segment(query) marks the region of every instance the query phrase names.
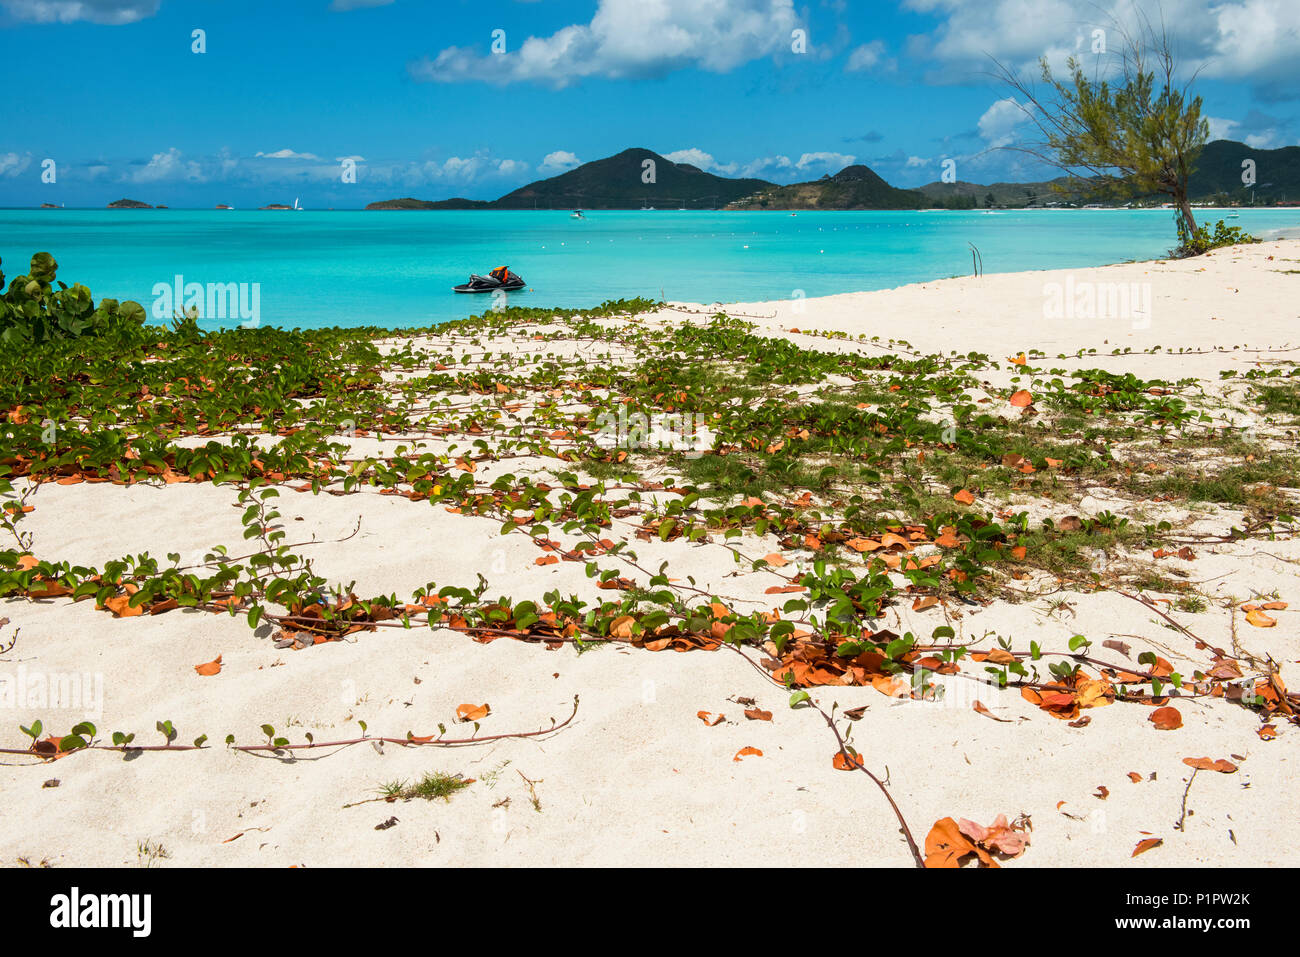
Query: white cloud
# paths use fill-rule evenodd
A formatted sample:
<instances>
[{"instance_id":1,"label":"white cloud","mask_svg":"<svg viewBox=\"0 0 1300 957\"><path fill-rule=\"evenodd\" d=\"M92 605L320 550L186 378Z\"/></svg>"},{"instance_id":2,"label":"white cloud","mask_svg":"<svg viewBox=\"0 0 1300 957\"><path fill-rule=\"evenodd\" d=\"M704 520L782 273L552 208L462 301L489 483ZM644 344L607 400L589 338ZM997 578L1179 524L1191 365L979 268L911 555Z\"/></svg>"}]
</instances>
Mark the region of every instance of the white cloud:
<instances>
[{"instance_id":1,"label":"white cloud","mask_svg":"<svg viewBox=\"0 0 1300 957\"><path fill-rule=\"evenodd\" d=\"M538 167L538 171L548 176L557 175L582 164L579 159L573 152L559 150L550 153L545 156L542 162Z\"/></svg>"},{"instance_id":2,"label":"white cloud","mask_svg":"<svg viewBox=\"0 0 1300 957\"><path fill-rule=\"evenodd\" d=\"M1015 141L1017 129L1029 119L1022 106L1016 99L1009 97L994 102L979 119L978 128L980 135L991 148L1006 146Z\"/></svg>"},{"instance_id":3,"label":"white cloud","mask_svg":"<svg viewBox=\"0 0 1300 957\"><path fill-rule=\"evenodd\" d=\"M419 164L411 164L403 167L400 163L389 168L389 177L410 181L413 173L424 181L468 185L491 179L518 178L531 172L531 164L519 160L494 158L486 152L481 151L470 157L453 156L443 161L430 160Z\"/></svg>"},{"instance_id":4,"label":"white cloud","mask_svg":"<svg viewBox=\"0 0 1300 957\"><path fill-rule=\"evenodd\" d=\"M756 159L744 165L740 172L742 176L786 181L805 180L827 173L835 173L855 163L856 156L832 152L809 152L801 155L798 160L791 160L789 156L779 155Z\"/></svg>"},{"instance_id":5,"label":"white cloud","mask_svg":"<svg viewBox=\"0 0 1300 957\"><path fill-rule=\"evenodd\" d=\"M527 162L515 160L508 159L499 161L496 170L496 174L502 177L508 177L521 176L531 172L531 167Z\"/></svg>"},{"instance_id":6,"label":"white cloud","mask_svg":"<svg viewBox=\"0 0 1300 957\"><path fill-rule=\"evenodd\" d=\"M96 23L114 25L129 24L153 15L158 11L160 0L0 0L0 6L17 20L39 23L67 23L83 20Z\"/></svg>"},{"instance_id":7,"label":"white cloud","mask_svg":"<svg viewBox=\"0 0 1300 957\"><path fill-rule=\"evenodd\" d=\"M167 152L154 154L149 162L143 166L130 170L124 178L133 183L152 183L164 181L180 181L201 182L207 180L198 162L184 159L178 149L172 147Z\"/></svg>"},{"instance_id":8,"label":"white cloud","mask_svg":"<svg viewBox=\"0 0 1300 957\"><path fill-rule=\"evenodd\" d=\"M875 40L857 47L850 53L845 68L847 72L864 72L880 66L881 70L893 71L897 65L895 60L885 57L886 48L883 41Z\"/></svg>"},{"instance_id":9,"label":"white cloud","mask_svg":"<svg viewBox=\"0 0 1300 957\"><path fill-rule=\"evenodd\" d=\"M1272 149L1283 145L1280 141L1277 131L1271 129L1261 133L1248 135L1245 139L1245 143L1249 146L1256 149Z\"/></svg>"},{"instance_id":10,"label":"white cloud","mask_svg":"<svg viewBox=\"0 0 1300 957\"><path fill-rule=\"evenodd\" d=\"M1233 138L1233 129L1241 124L1237 121L1229 119L1206 116L1205 118L1209 127L1209 141Z\"/></svg>"},{"instance_id":11,"label":"white cloud","mask_svg":"<svg viewBox=\"0 0 1300 957\"><path fill-rule=\"evenodd\" d=\"M507 52L496 54L466 47L450 47L410 65L410 73L418 80L438 82L481 81L491 83L537 82L561 88L590 76L613 78L656 76L689 66L723 74L751 60L789 50L792 32L800 23L792 0L601 0L590 23L567 26L547 37L528 37L516 48L507 32Z\"/></svg>"},{"instance_id":12,"label":"white cloud","mask_svg":"<svg viewBox=\"0 0 1300 957\"><path fill-rule=\"evenodd\" d=\"M30 164L32 158L30 154L20 154L13 152L0 153L0 177L14 178L25 171Z\"/></svg>"},{"instance_id":13,"label":"white cloud","mask_svg":"<svg viewBox=\"0 0 1300 957\"><path fill-rule=\"evenodd\" d=\"M936 82L967 82L991 71L991 56L1036 78L1038 57L1046 56L1054 70L1059 70L1068 56L1075 54L1090 66L1098 60L1093 52L1094 30L1103 30L1107 55L1112 58L1123 48L1122 29L1138 34L1141 22L1135 11L1144 9L1158 32L1162 18L1176 42L1177 56L1189 70L1199 67L1203 76L1252 79L1294 77L1294 62L1300 55L1300 5L1293 0L1223 0L1211 4L1201 0L1163 0L1158 4L1136 4L1131 0L1101 0L1084 6L1072 0L927 0L903 0L905 8L939 17L942 22L931 32L913 38L910 53L937 61L940 68L926 76Z\"/></svg>"},{"instance_id":14,"label":"white cloud","mask_svg":"<svg viewBox=\"0 0 1300 957\"><path fill-rule=\"evenodd\" d=\"M664 158L676 163L691 165L703 170L726 176L734 176L740 168L738 164L734 162L723 164L717 161L713 155L697 148L689 148L664 154Z\"/></svg>"},{"instance_id":15,"label":"white cloud","mask_svg":"<svg viewBox=\"0 0 1300 957\"><path fill-rule=\"evenodd\" d=\"M851 155L833 152L814 152L812 153L804 153L795 164L796 169L803 171L823 167L832 172L837 172L846 167L854 164L855 157Z\"/></svg>"},{"instance_id":16,"label":"white cloud","mask_svg":"<svg viewBox=\"0 0 1300 957\"><path fill-rule=\"evenodd\" d=\"M296 159L319 160L319 156L309 153L299 153L287 148L272 152L265 152L259 151L255 153L256 157L271 159Z\"/></svg>"}]
</instances>

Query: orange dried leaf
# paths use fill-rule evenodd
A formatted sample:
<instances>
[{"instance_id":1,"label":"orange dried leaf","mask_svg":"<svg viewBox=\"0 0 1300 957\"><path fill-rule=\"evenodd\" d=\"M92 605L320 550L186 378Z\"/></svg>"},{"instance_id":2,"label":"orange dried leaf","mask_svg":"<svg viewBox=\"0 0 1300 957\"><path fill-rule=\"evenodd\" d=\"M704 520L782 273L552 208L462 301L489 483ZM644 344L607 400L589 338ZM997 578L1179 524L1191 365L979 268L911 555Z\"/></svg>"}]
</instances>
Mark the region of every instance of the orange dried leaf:
<instances>
[{"instance_id":1,"label":"orange dried leaf","mask_svg":"<svg viewBox=\"0 0 1300 957\"><path fill-rule=\"evenodd\" d=\"M1011 857L1021 856L1029 842L1028 838L1019 830L1011 825L1004 814L999 814L991 826L985 827L966 819L961 819L958 823L958 828L963 835L989 851Z\"/></svg>"},{"instance_id":2,"label":"orange dried leaf","mask_svg":"<svg viewBox=\"0 0 1300 957\"><path fill-rule=\"evenodd\" d=\"M1165 706L1154 710L1149 716L1149 720L1160 730L1174 730L1182 727L1182 715L1176 708Z\"/></svg>"},{"instance_id":3,"label":"orange dried leaf","mask_svg":"<svg viewBox=\"0 0 1300 957\"><path fill-rule=\"evenodd\" d=\"M956 868L960 866L961 859L972 853L977 855L984 866L998 866L987 852L977 847L962 834L956 821L949 816L936 822L927 836L925 843L926 857L924 863L926 868Z\"/></svg>"},{"instance_id":4,"label":"orange dried leaf","mask_svg":"<svg viewBox=\"0 0 1300 957\"><path fill-rule=\"evenodd\" d=\"M1162 845L1163 841L1161 838L1148 838L1139 841L1132 853L1130 857L1135 857L1155 847Z\"/></svg>"},{"instance_id":5,"label":"orange dried leaf","mask_svg":"<svg viewBox=\"0 0 1300 957\"><path fill-rule=\"evenodd\" d=\"M887 675L873 675L871 680L872 687L880 693L890 697L902 697L908 695L908 687L907 683L898 678Z\"/></svg>"},{"instance_id":6,"label":"orange dried leaf","mask_svg":"<svg viewBox=\"0 0 1300 957\"><path fill-rule=\"evenodd\" d=\"M864 766L863 758L859 755L848 756L845 752L841 751L836 753L833 759L833 766L836 770L847 771L857 770Z\"/></svg>"},{"instance_id":7,"label":"orange dried leaf","mask_svg":"<svg viewBox=\"0 0 1300 957\"><path fill-rule=\"evenodd\" d=\"M1246 613L1246 621L1253 626L1263 628L1270 628L1276 626L1276 620L1257 608L1253 608Z\"/></svg>"},{"instance_id":8,"label":"orange dried leaf","mask_svg":"<svg viewBox=\"0 0 1300 957\"><path fill-rule=\"evenodd\" d=\"M1225 759L1212 759L1208 757L1193 758L1189 757L1183 759L1183 763L1198 770L1211 771L1227 774L1235 773L1238 769L1237 765Z\"/></svg>"},{"instance_id":9,"label":"orange dried leaf","mask_svg":"<svg viewBox=\"0 0 1300 957\"><path fill-rule=\"evenodd\" d=\"M194 670L201 676L215 676L221 672L222 664L222 657L220 654L212 661L194 666Z\"/></svg>"},{"instance_id":10,"label":"orange dried leaf","mask_svg":"<svg viewBox=\"0 0 1300 957\"><path fill-rule=\"evenodd\" d=\"M1003 718L996 716L981 702L977 700L973 704L973 708L976 712L999 722L1008 722L1012 719Z\"/></svg>"},{"instance_id":11,"label":"orange dried leaf","mask_svg":"<svg viewBox=\"0 0 1300 957\"><path fill-rule=\"evenodd\" d=\"M860 553L874 550L882 547L882 543L869 539L860 537L857 537L846 540L845 545Z\"/></svg>"},{"instance_id":12,"label":"orange dried leaf","mask_svg":"<svg viewBox=\"0 0 1300 957\"><path fill-rule=\"evenodd\" d=\"M941 547L948 548L956 547L960 545L960 540L956 535L954 526L946 526L941 530L941 534L934 540L934 544Z\"/></svg>"},{"instance_id":13,"label":"orange dried leaf","mask_svg":"<svg viewBox=\"0 0 1300 957\"><path fill-rule=\"evenodd\" d=\"M457 707L456 712L459 721L465 722L478 721L486 717L490 712L490 707L487 703L482 705L462 704Z\"/></svg>"}]
</instances>

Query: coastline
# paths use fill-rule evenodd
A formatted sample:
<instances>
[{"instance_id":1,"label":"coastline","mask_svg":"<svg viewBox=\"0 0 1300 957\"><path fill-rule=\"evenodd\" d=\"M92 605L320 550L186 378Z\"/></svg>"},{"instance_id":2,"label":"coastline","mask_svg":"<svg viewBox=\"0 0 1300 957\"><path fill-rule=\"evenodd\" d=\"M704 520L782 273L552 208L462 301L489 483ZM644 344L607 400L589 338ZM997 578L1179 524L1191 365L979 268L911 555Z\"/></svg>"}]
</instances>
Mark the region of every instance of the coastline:
<instances>
[{"instance_id":1,"label":"coastline","mask_svg":"<svg viewBox=\"0 0 1300 957\"><path fill-rule=\"evenodd\" d=\"M1295 300L1298 276L1284 272L1300 263L1299 237L1225 248L1189 260L1157 259L1092 267L991 273L906 284L883 290L847 293L803 300L672 304L705 313L717 307L745 316L768 334L781 334L793 328L904 340L920 351L955 352L1038 349L1050 355L1096 348L1096 359L1150 371L1177 354L1169 350L1161 356L1134 355L1117 360L1105 355L1114 349L1132 349L1135 353L1158 346L1168 349L1290 345L1300 342L1300 321ZM1086 285L1151 287L1150 314L1045 317L1045 310L1068 285L1081 292ZM1217 360L1180 356L1204 369ZM1252 315L1248 325L1234 323L1234 316L1245 310ZM1250 270L1251 287L1242 288L1241 270Z\"/></svg>"}]
</instances>

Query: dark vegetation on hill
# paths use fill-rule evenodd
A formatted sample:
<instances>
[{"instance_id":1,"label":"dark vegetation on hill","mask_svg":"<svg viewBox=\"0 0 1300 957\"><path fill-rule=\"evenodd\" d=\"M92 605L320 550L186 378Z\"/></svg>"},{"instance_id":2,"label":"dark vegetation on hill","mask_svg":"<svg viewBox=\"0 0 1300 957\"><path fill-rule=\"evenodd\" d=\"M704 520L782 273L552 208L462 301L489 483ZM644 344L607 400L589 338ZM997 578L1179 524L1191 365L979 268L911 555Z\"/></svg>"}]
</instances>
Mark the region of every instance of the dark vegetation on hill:
<instances>
[{"instance_id":1,"label":"dark vegetation on hill","mask_svg":"<svg viewBox=\"0 0 1300 957\"><path fill-rule=\"evenodd\" d=\"M835 209L840 210L867 209L917 209L932 205L928 198L915 190L902 190L891 186L865 165L854 165L816 181L768 188L732 204L727 208L736 209L763 210Z\"/></svg>"},{"instance_id":2,"label":"dark vegetation on hill","mask_svg":"<svg viewBox=\"0 0 1300 957\"><path fill-rule=\"evenodd\" d=\"M531 183L490 202L456 199L435 202L410 199L389 200L370 204L367 209L637 209L652 207L659 209L715 209L774 185L759 179L733 179L709 173L689 164L675 163L648 149L633 148L607 158L587 163L557 176Z\"/></svg>"},{"instance_id":3,"label":"dark vegetation on hill","mask_svg":"<svg viewBox=\"0 0 1300 957\"><path fill-rule=\"evenodd\" d=\"M579 166L565 173L524 186L493 201L454 199L433 201L405 198L370 203L367 210L503 209L643 209L822 210L1023 207L1164 201L1156 196L1110 197L1089 189L1087 182L1063 177L1047 181L1016 183L933 182L915 189L895 188L864 164L853 165L818 180L781 186L757 179L733 179L709 173L689 164L671 162L650 150L637 148ZM1300 201L1300 146L1266 151L1225 139L1206 144L1198 158L1188 191L1194 202L1261 204ZM1257 182L1253 189L1242 184L1243 160L1255 162ZM647 161L653 163L654 183L644 182Z\"/></svg>"}]
</instances>

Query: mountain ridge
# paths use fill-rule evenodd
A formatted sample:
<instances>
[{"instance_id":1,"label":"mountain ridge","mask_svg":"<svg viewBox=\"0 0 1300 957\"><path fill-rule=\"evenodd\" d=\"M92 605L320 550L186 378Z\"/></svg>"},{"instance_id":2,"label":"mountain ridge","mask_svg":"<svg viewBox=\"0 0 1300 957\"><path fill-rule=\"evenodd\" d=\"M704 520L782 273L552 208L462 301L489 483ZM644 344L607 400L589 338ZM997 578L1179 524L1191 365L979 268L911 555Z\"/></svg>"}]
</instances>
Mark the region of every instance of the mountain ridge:
<instances>
[{"instance_id":1,"label":"mountain ridge","mask_svg":"<svg viewBox=\"0 0 1300 957\"><path fill-rule=\"evenodd\" d=\"M857 163L817 180L780 186L760 179L724 177L685 163L677 163L639 146L526 185L490 201L459 198L431 201L408 197L369 203L366 210L573 209L633 209L824 210L1007 207L1012 208L1122 201L1088 189L1086 180L1065 178L1021 183L932 182L909 190L891 185L866 165ZM1300 202L1300 146L1265 150L1232 140L1215 140L1201 150L1188 184L1192 202L1249 203ZM1242 182L1243 161L1253 161L1257 183L1252 187ZM1166 201L1157 194L1132 198L1139 202Z\"/></svg>"}]
</instances>

